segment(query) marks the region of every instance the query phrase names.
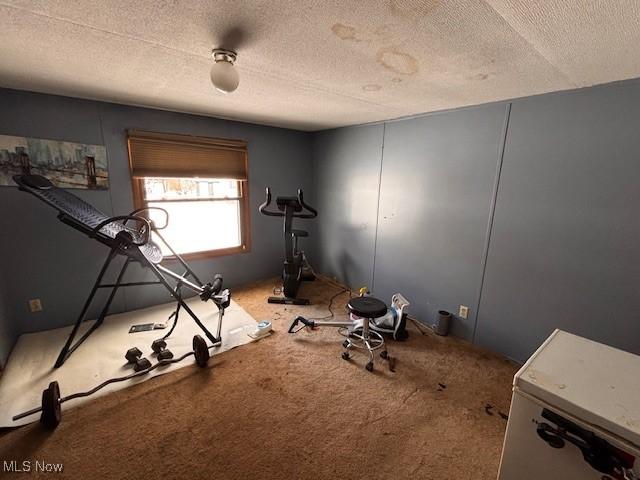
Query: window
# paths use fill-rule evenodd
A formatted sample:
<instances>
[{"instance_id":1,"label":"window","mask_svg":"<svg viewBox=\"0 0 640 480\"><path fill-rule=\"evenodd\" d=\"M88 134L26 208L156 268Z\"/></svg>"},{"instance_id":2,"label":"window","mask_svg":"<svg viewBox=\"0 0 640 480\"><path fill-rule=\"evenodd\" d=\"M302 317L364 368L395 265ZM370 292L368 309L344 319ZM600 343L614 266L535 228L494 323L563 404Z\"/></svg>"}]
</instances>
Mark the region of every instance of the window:
<instances>
[{"instance_id":1,"label":"window","mask_svg":"<svg viewBox=\"0 0 640 480\"><path fill-rule=\"evenodd\" d=\"M165 209L169 215L169 223L161 234L176 252L188 258L222 255L249 251L249 223L246 166L246 145L240 141L129 131L129 149L135 208L156 207ZM164 221L162 213L151 210L147 216L161 225ZM173 254L164 243L155 238L164 255L169 257Z\"/></svg>"}]
</instances>

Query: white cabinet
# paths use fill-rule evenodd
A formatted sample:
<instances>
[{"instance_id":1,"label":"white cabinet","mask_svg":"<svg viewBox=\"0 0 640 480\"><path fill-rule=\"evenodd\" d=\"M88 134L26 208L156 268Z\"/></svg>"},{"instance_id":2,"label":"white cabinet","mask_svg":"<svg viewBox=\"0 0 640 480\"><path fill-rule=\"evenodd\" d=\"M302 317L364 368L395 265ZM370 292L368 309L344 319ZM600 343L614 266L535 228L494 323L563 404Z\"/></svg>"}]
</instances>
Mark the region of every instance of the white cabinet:
<instances>
[{"instance_id":1,"label":"white cabinet","mask_svg":"<svg viewBox=\"0 0 640 480\"><path fill-rule=\"evenodd\" d=\"M556 329L514 377L514 389L499 473L499 480L563 480L584 479L589 480L640 479L640 357Z\"/></svg>"}]
</instances>

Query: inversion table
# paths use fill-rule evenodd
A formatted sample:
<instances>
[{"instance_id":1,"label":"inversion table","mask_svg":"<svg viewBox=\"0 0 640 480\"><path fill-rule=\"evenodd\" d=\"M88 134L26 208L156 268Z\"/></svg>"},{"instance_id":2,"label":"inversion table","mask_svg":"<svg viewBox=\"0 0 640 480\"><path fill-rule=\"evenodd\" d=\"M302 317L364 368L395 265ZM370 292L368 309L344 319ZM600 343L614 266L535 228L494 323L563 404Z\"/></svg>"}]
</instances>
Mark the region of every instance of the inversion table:
<instances>
[{"instance_id":1,"label":"inversion table","mask_svg":"<svg viewBox=\"0 0 640 480\"><path fill-rule=\"evenodd\" d=\"M221 328L224 310L230 303L230 293L228 289L222 290L222 275L216 274L212 283L203 284L194 272L163 238L159 231L168 225L168 211L155 207L147 207L135 210L128 215L109 217L78 197L63 189L56 187L45 177L38 175L17 175L13 177L20 190L30 193L57 210L59 220L66 224L109 247L110 251L75 324L53 367L59 368L73 352L102 324L117 291L121 287L149 285L164 285L176 302L176 308L169 318L173 318L173 323L169 331L161 338L166 339L173 331L177 323L180 309L184 309L213 344L218 347L221 343ZM183 300L181 287L185 287L199 295L202 301L212 300L218 308L218 321L216 335L212 334ZM80 325L85 321L88 310L97 291L103 288L112 289L95 323L74 343ZM152 271L157 281L121 282L130 262L136 262ZM152 230L166 246L185 270L182 276L161 265L163 255L160 248L150 237ZM115 283L101 284L110 263L119 255L126 257ZM141 214L156 210L165 214L165 225L159 226ZM130 226L127 222L135 222L136 226Z\"/></svg>"}]
</instances>

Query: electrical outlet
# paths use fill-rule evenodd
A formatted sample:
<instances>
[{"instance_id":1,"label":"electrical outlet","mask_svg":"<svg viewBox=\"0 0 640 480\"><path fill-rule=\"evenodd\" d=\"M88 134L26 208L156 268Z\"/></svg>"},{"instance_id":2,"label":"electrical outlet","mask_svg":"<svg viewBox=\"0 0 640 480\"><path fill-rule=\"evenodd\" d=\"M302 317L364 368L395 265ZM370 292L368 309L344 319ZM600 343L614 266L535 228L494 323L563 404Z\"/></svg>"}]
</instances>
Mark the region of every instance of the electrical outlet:
<instances>
[{"instance_id":1,"label":"electrical outlet","mask_svg":"<svg viewBox=\"0 0 640 480\"><path fill-rule=\"evenodd\" d=\"M463 319L468 319L469 307L462 305L459 306L459 311L458 316Z\"/></svg>"},{"instance_id":2,"label":"electrical outlet","mask_svg":"<svg viewBox=\"0 0 640 480\"><path fill-rule=\"evenodd\" d=\"M30 300L29 301L29 308L31 313L39 312L43 310L42 306L41 301L40 299L32 299Z\"/></svg>"}]
</instances>

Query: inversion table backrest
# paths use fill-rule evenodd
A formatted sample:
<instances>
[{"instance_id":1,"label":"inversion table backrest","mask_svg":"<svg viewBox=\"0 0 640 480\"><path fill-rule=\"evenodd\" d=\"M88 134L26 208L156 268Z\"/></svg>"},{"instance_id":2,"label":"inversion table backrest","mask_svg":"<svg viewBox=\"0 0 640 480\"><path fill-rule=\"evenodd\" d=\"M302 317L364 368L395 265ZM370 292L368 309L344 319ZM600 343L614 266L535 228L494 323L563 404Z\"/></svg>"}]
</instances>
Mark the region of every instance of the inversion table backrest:
<instances>
[{"instance_id":1,"label":"inversion table backrest","mask_svg":"<svg viewBox=\"0 0 640 480\"><path fill-rule=\"evenodd\" d=\"M153 263L160 263L163 257L160 248L153 242L149 241L140 245L134 245L143 242L144 238L139 230L126 225L118 221L118 217L110 217L75 195L63 189L56 187L47 179L39 175L17 175L13 177L20 190L30 193L59 211L58 217L61 221L112 248L122 242L117 237L119 232L127 232L135 243L128 244L126 249L119 249L122 253L131 256L134 260L138 252ZM97 232L96 229L100 224L104 224Z\"/></svg>"}]
</instances>

